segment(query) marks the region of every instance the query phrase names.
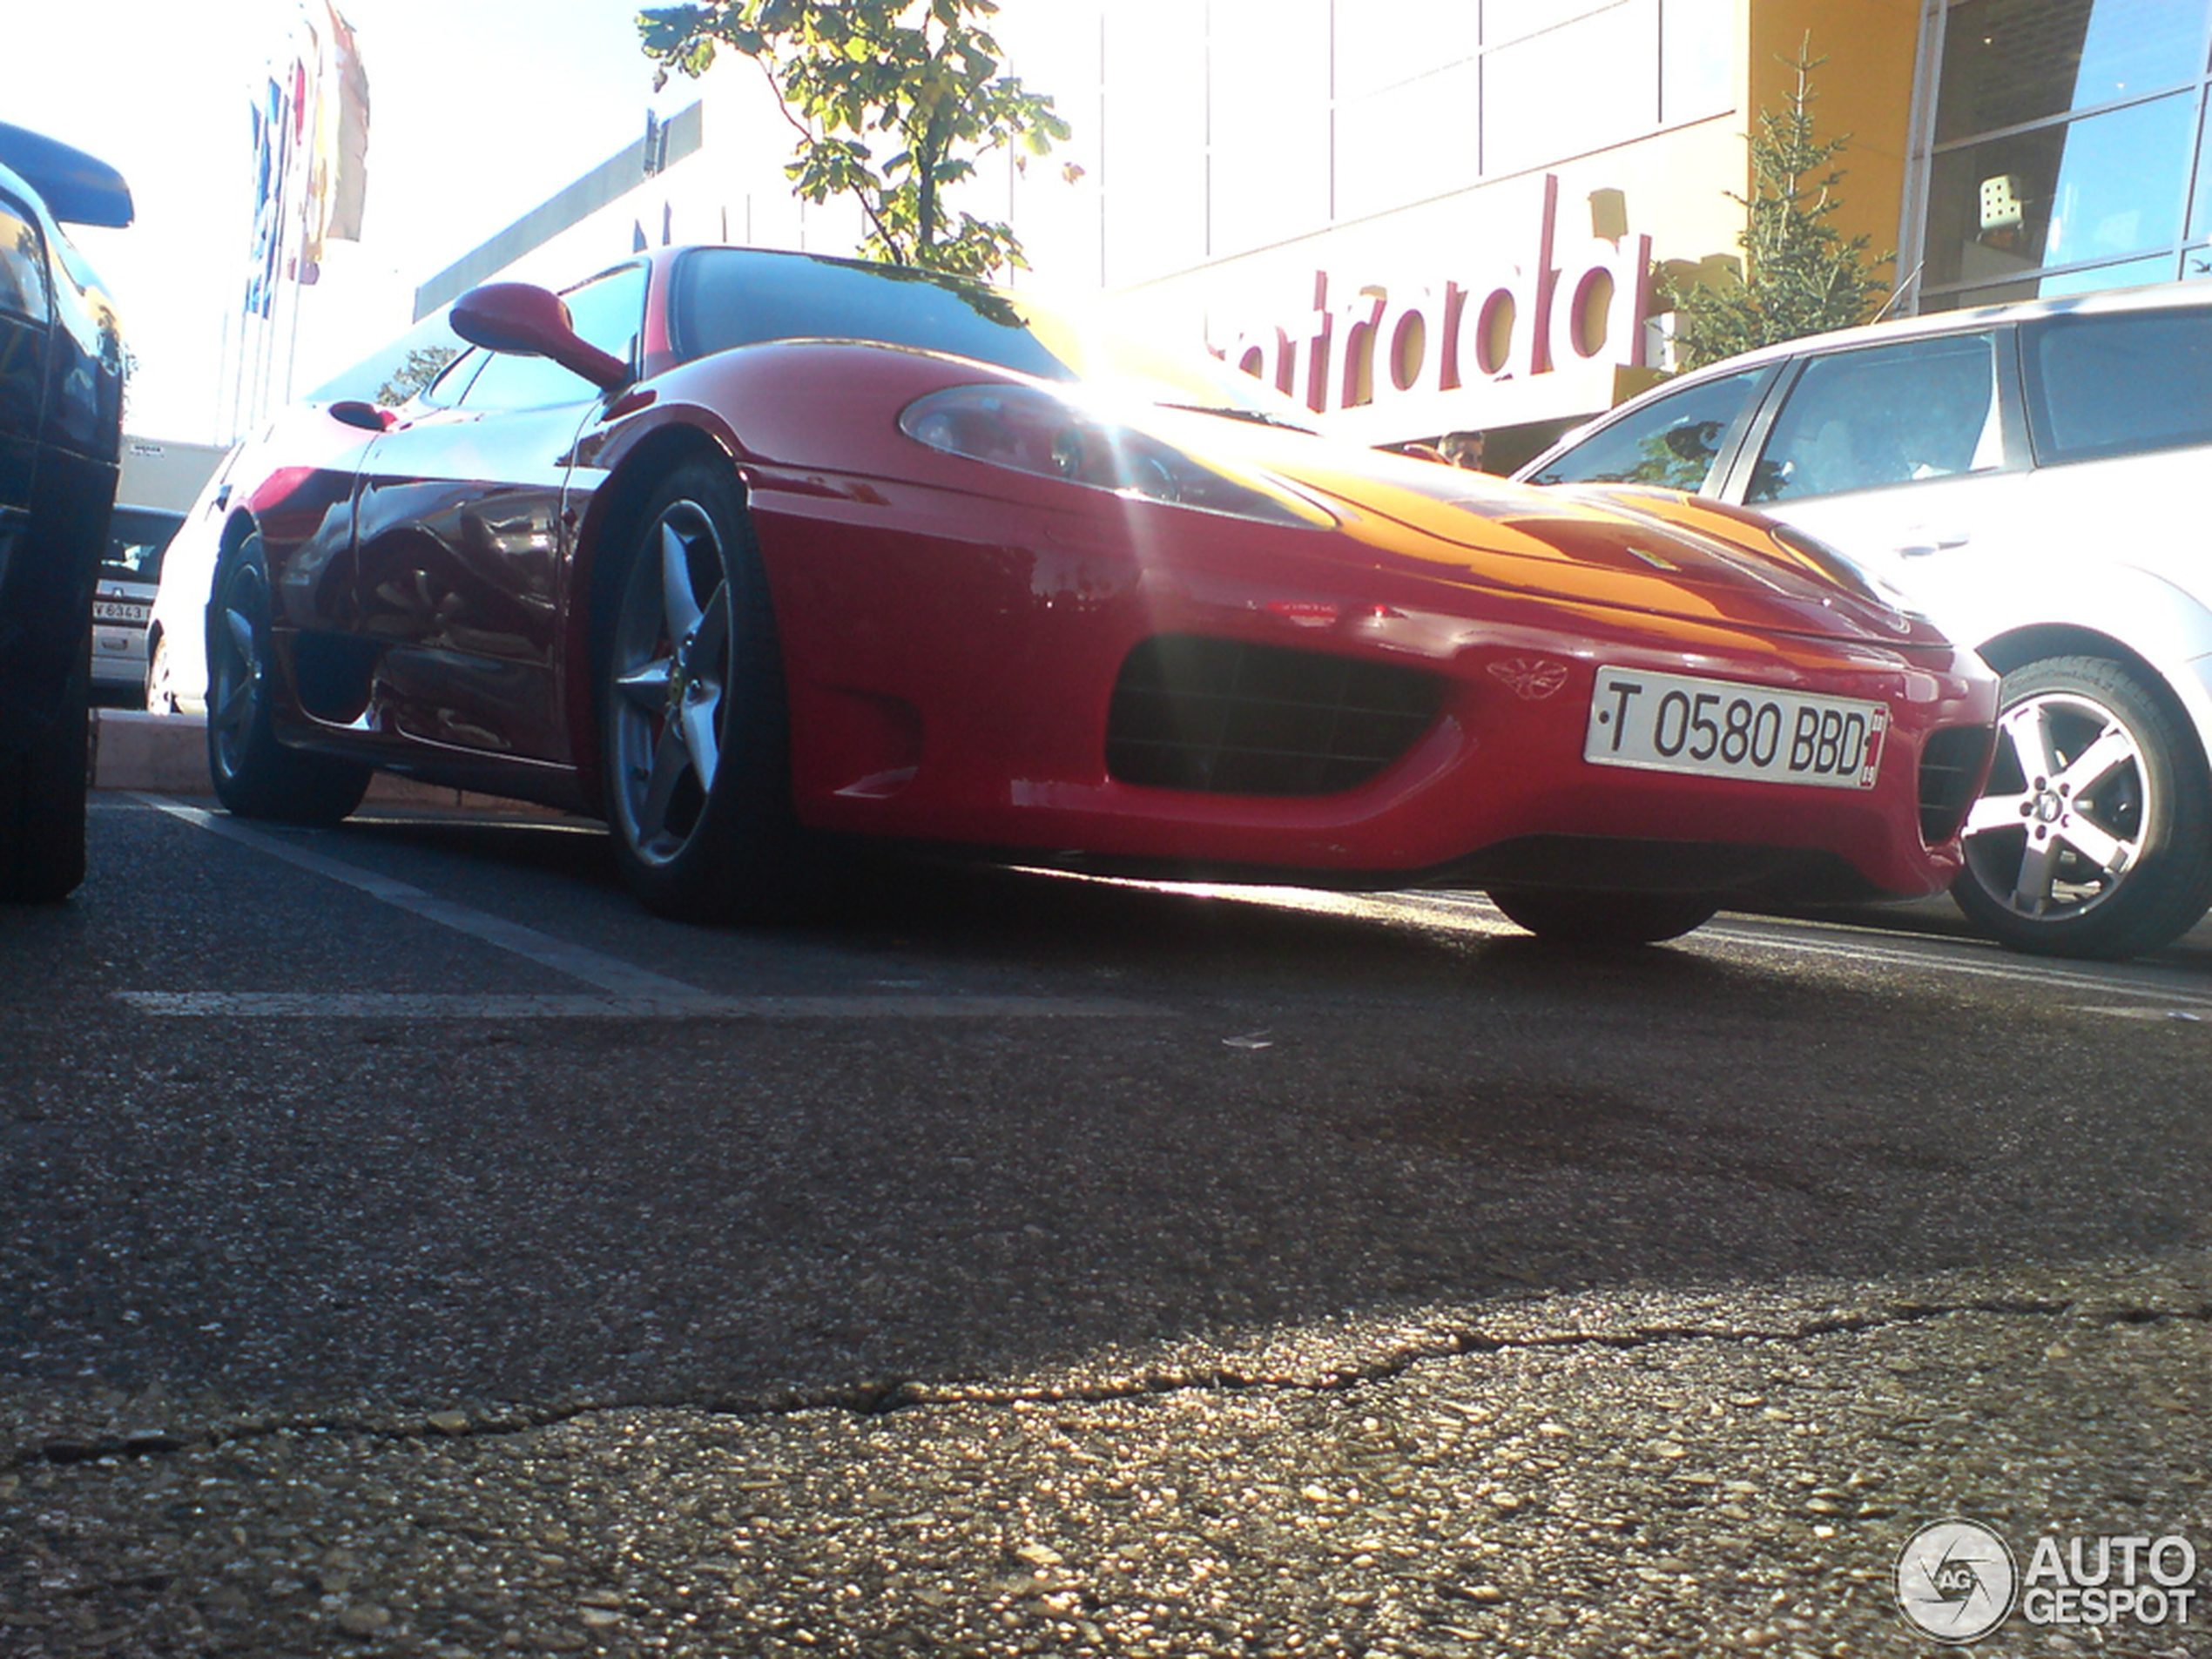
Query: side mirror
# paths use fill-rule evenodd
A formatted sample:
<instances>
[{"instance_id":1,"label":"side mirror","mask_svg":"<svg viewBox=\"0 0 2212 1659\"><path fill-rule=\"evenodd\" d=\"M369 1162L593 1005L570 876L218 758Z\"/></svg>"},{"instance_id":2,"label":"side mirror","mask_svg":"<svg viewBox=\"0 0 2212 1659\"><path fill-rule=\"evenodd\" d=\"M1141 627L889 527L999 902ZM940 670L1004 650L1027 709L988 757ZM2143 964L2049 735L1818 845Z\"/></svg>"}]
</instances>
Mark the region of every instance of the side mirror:
<instances>
[{"instance_id":1,"label":"side mirror","mask_svg":"<svg viewBox=\"0 0 2212 1659\"><path fill-rule=\"evenodd\" d=\"M448 320L454 332L465 341L494 352L542 355L605 391L618 389L631 380L630 365L583 340L574 331L566 306L556 294L533 285L507 282L483 285L469 292L454 303Z\"/></svg>"},{"instance_id":2,"label":"side mirror","mask_svg":"<svg viewBox=\"0 0 2212 1659\"><path fill-rule=\"evenodd\" d=\"M343 424L364 430L379 432L388 430L398 418L394 412L360 400L347 400L331 403L326 412L329 417Z\"/></svg>"}]
</instances>

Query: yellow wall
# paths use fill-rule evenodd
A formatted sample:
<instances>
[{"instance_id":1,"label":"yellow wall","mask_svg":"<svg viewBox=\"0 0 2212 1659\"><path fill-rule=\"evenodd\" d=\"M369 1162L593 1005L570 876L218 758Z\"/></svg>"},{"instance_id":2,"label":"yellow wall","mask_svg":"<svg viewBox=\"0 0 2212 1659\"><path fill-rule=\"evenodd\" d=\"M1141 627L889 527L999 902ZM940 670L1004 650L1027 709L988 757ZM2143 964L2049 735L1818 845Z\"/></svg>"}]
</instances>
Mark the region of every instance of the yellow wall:
<instances>
[{"instance_id":1,"label":"yellow wall","mask_svg":"<svg viewBox=\"0 0 2212 1659\"><path fill-rule=\"evenodd\" d=\"M1849 145L1836 160L1845 172L1837 192L1841 206L1831 221L1844 237L1866 234L1875 255L1889 253L1897 246L1907 158L1917 47L1923 9L1919 0L1749 0L1747 131L1756 123L1757 111L1784 108L1796 82L1793 63L1804 53L1822 62L1811 76L1816 138L1849 135Z\"/></svg>"}]
</instances>

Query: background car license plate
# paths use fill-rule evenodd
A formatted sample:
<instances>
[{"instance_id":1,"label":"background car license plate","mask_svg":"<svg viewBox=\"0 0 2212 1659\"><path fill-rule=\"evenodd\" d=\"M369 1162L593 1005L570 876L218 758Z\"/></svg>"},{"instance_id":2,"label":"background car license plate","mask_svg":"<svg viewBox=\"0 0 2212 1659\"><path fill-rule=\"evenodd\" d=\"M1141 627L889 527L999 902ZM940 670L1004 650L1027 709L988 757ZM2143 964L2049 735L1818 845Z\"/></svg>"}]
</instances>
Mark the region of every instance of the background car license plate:
<instances>
[{"instance_id":1,"label":"background car license plate","mask_svg":"<svg viewBox=\"0 0 2212 1659\"><path fill-rule=\"evenodd\" d=\"M96 599L93 609L95 621L137 624L142 624L147 622L151 609L149 604L138 602Z\"/></svg>"},{"instance_id":2,"label":"background car license plate","mask_svg":"<svg viewBox=\"0 0 2212 1659\"><path fill-rule=\"evenodd\" d=\"M1669 772L1842 788L1870 788L1876 783L1888 710L1879 703L1795 693L1763 686L1604 666L1596 674L1583 755L1591 763Z\"/></svg>"}]
</instances>

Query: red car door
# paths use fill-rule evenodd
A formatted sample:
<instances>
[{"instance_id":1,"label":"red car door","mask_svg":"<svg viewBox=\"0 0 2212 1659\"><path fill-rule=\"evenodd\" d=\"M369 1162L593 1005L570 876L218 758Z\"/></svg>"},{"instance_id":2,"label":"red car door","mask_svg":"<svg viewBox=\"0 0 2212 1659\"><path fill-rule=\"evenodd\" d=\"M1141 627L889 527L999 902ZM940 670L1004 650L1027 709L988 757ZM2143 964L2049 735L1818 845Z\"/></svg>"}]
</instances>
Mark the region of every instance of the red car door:
<instances>
[{"instance_id":1,"label":"red car door","mask_svg":"<svg viewBox=\"0 0 2212 1659\"><path fill-rule=\"evenodd\" d=\"M371 685L371 725L385 737L518 761L565 764L573 759L563 698L560 643L570 534L564 515L575 441L603 402L599 390L543 357L491 355L449 408L417 407L370 447L354 491L354 629L378 651ZM644 271L633 266L610 273L566 295L580 334L630 361L644 306Z\"/></svg>"}]
</instances>

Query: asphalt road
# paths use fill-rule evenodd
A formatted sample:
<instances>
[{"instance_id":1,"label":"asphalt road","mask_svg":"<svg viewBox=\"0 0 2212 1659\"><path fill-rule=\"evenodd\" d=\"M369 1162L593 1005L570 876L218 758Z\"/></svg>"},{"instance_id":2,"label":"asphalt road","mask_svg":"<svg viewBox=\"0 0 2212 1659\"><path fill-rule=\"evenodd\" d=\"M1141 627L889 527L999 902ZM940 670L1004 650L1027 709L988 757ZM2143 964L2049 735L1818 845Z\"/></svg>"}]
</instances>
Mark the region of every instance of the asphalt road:
<instances>
[{"instance_id":1,"label":"asphalt road","mask_svg":"<svg viewBox=\"0 0 2212 1659\"><path fill-rule=\"evenodd\" d=\"M2102 1624L2007 1619L1976 1654L2212 1655L2212 1609L2173 1603L2212 1580L2212 931L2129 967L2033 963L1955 935L1942 908L1815 921L1728 918L1676 946L1604 957L1539 947L1478 901L1176 890L1006 873L888 866L781 928L698 930L650 919L619 891L601 837L553 820L382 817L315 834L246 826L188 802L96 797L91 882L69 907L0 914L0 1656L58 1656L1923 1654L1937 1649L1899 1610L1899 1550L1925 1525L1971 1517L2011 1547L2015 1586L2062 1612L2047 1569L2081 1539L2084 1572L2168 1596ZM1922 1618L1969 1618L2006 1586L1985 1554L1941 1602L1907 1586Z\"/></svg>"}]
</instances>

